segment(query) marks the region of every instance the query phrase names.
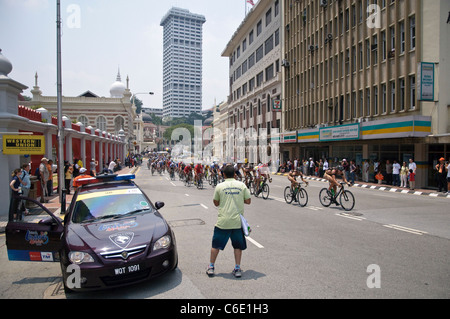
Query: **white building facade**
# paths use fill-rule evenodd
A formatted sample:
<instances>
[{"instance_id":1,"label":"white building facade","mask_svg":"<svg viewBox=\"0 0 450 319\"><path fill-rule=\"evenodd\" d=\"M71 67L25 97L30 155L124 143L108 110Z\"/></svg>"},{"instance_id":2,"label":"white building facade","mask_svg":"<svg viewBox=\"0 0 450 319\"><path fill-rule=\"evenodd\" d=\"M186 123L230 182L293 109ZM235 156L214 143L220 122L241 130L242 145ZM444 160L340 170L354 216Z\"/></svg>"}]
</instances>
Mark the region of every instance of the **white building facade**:
<instances>
[{"instance_id":1,"label":"white building facade","mask_svg":"<svg viewBox=\"0 0 450 319\"><path fill-rule=\"evenodd\" d=\"M178 8L172 8L162 19L160 25L164 27L163 52L163 111L164 117L186 117L193 112L201 115L202 107L202 26L206 21L204 16L192 13L187 10Z\"/></svg>"}]
</instances>

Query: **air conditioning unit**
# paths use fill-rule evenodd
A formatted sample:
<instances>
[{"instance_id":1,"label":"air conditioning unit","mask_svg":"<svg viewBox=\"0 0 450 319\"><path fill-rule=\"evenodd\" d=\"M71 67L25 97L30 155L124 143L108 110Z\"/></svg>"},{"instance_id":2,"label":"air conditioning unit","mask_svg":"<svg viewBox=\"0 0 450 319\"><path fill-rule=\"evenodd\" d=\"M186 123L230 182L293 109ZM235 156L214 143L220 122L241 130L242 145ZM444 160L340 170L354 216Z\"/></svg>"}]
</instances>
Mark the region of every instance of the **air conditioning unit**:
<instances>
[{"instance_id":1,"label":"air conditioning unit","mask_svg":"<svg viewBox=\"0 0 450 319\"><path fill-rule=\"evenodd\" d=\"M282 61L282 66L285 67L290 67L290 64L288 60L284 59Z\"/></svg>"},{"instance_id":2,"label":"air conditioning unit","mask_svg":"<svg viewBox=\"0 0 450 319\"><path fill-rule=\"evenodd\" d=\"M327 0L320 0L320 6L322 7L326 7L328 5Z\"/></svg>"}]
</instances>

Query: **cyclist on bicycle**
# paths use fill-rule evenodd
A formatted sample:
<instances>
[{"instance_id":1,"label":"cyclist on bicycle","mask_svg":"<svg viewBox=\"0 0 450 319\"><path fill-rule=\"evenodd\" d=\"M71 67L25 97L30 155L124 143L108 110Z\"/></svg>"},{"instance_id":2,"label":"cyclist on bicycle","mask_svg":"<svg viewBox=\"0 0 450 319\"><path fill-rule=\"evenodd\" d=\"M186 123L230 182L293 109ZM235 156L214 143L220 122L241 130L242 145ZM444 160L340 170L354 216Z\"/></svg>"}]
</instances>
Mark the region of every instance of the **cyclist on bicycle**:
<instances>
[{"instance_id":1,"label":"cyclist on bicycle","mask_svg":"<svg viewBox=\"0 0 450 319\"><path fill-rule=\"evenodd\" d=\"M300 167L297 167L296 170L291 171L288 175L288 179L291 183L291 189L295 189L298 185L299 184L296 179L298 175L301 179L307 185L309 185L309 183L303 179L304 176L302 172Z\"/></svg>"},{"instance_id":2,"label":"cyclist on bicycle","mask_svg":"<svg viewBox=\"0 0 450 319\"><path fill-rule=\"evenodd\" d=\"M201 177L202 179L203 171L203 167L201 163L199 163L195 165L194 169L195 179L195 180L196 185Z\"/></svg>"},{"instance_id":3,"label":"cyclist on bicycle","mask_svg":"<svg viewBox=\"0 0 450 319\"><path fill-rule=\"evenodd\" d=\"M349 186L351 185L346 179L344 169L345 168L341 165L337 166L337 167L326 170L324 174L324 178L329 181L329 188L328 188L332 195L334 196L336 193L337 186L342 187L336 179L337 176L342 176L343 181Z\"/></svg>"},{"instance_id":4,"label":"cyclist on bicycle","mask_svg":"<svg viewBox=\"0 0 450 319\"><path fill-rule=\"evenodd\" d=\"M186 179L187 183L190 179L192 170L192 166L191 165L193 165L193 164L189 165L187 165L185 166L184 171L184 172Z\"/></svg>"}]
</instances>

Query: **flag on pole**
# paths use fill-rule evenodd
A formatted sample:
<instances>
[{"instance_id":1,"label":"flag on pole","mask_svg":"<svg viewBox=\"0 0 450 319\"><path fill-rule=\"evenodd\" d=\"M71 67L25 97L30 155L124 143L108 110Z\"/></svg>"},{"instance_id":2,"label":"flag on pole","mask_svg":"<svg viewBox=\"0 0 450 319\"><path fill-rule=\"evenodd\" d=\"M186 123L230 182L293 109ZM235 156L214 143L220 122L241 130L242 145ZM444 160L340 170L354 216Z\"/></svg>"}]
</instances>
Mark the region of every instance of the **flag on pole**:
<instances>
[{"instance_id":1,"label":"flag on pole","mask_svg":"<svg viewBox=\"0 0 450 319\"><path fill-rule=\"evenodd\" d=\"M247 0L247 3L252 4L250 5L254 6L254 4L253 0Z\"/></svg>"}]
</instances>

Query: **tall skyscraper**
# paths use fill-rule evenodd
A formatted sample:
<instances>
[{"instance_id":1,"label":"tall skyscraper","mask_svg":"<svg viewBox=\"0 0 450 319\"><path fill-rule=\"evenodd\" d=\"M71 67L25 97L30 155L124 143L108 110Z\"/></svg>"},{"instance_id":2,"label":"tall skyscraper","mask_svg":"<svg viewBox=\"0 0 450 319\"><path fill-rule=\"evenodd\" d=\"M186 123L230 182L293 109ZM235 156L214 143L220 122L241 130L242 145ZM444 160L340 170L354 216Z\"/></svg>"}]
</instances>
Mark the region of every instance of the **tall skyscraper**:
<instances>
[{"instance_id":1,"label":"tall skyscraper","mask_svg":"<svg viewBox=\"0 0 450 319\"><path fill-rule=\"evenodd\" d=\"M202 26L206 21L205 17L201 15L190 13L188 10L174 7L163 17L160 24L164 29L163 85L163 113L165 117L178 117L189 116L192 112L201 113L202 107Z\"/></svg>"}]
</instances>

